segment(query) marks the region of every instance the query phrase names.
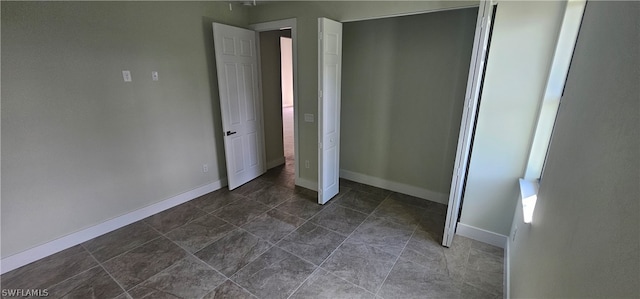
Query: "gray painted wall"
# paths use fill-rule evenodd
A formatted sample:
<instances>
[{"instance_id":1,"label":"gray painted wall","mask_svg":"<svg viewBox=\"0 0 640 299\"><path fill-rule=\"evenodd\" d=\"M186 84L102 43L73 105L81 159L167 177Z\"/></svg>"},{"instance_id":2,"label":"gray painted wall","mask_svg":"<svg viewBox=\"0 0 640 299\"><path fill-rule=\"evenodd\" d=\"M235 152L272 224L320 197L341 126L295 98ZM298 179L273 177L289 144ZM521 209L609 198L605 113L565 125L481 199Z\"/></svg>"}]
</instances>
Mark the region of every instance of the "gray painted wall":
<instances>
[{"instance_id":1,"label":"gray painted wall","mask_svg":"<svg viewBox=\"0 0 640 299\"><path fill-rule=\"evenodd\" d=\"M477 14L477 8L466 9L375 20L344 23L343 28L343 56L341 134L341 169L419 188L442 194L445 199L449 191L470 62Z\"/></svg>"},{"instance_id":2,"label":"gray painted wall","mask_svg":"<svg viewBox=\"0 0 640 299\"><path fill-rule=\"evenodd\" d=\"M608 2L590 1L587 5L558 116L531 225L520 224L514 242L510 243L511 283L511 298L640 298L640 217L640 159L640 86L640 2Z\"/></svg>"},{"instance_id":3,"label":"gray painted wall","mask_svg":"<svg viewBox=\"0 0 640 299\"><path fill-rule=\"evenodd\" d=\"M518 194L518 178L523 177L533 136L539 104L542 100L565 8L565 2L557 1L500 1L497 9L485 77L473 147L469 168L460 222L467 225L503 235L508 235Z\"/></svg>"},{"instance_id":4,"label":"gray painted wall","mask_svg":"<svg viewBox=\"0 0 640 299\"><path fill-rule=\"evenodd\" d=\"M237 4L231 12L227 3L206 2L2 2L2 91L2 194L1 210L2 258L8 256L226 177L217 85L213 55L212 20L246 27L247 13L243 6ZM121 70L131 70L133 82L123 83ZM151 81L151 71L158 71L160 82ZM202 164L209 164L209 172L203 173Z\"/></svg>"},{"instance_id":5,"label":"gray painted wall","mask_svg":"<svg viewBox=\"0 0 640 299\"><path fill-rule=\"evenodd\" d=\"M280 31L267 31L260 33L260 46L262 85L264 124L266 159L268 165L270 161L283 159L284 155L283 138L282 106L281 77Z\"/></svg>"}]
</instances>

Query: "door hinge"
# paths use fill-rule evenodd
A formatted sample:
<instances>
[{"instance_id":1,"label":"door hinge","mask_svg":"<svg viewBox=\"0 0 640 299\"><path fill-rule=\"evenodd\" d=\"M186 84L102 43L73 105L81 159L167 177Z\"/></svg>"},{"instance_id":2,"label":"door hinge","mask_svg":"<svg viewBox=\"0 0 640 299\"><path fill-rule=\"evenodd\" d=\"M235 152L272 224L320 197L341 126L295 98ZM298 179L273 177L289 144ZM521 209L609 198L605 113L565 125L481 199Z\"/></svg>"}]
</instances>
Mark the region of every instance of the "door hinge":
<instances>
[{"instance_id":1,"label":"door hinge","mask_svg":"<svg viewBox=\"0 0 640 299\"><path fill-rule=\"evenodd\" d=\"M322 40L323 38L323 32L319 32L319 40Z\"/></svg>"},{"instance_id":2,"label":"door hinge","mask_svg":"<svg viewBox=\"0 0 640 299\"><path fill-rule=\"evenodd\" d=\"M319 97L322 98L323 96L323 91L321 90L319 90Z\"/></svg>"},{"instance_id":3,"label":"door hinge","mask_svg":"<svg viewBox=\"0 0 640 299\"><path fill-rule=\"evenodd\" d=\"M472 104L471 106L471 98L467 99L467 107L470 108L471 108Z\"/></svg>"},{"instance_id":4,"label":"door hinge","mask_svg":"<svg viewBox=\"0 0 640 299\"><path fill-rule=\"evenodd\" d=\"M319 149L322 149L322 142L319 142Z\"/></svg>"}]
</instances>

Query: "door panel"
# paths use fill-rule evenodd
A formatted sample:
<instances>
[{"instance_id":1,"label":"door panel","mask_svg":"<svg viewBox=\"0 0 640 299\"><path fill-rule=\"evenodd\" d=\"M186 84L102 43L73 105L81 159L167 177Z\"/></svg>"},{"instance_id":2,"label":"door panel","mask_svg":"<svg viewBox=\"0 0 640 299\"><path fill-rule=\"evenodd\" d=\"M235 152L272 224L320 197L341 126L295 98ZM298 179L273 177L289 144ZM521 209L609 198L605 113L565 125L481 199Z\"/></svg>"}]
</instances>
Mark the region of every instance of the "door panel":
<instances>
[{"instance_id":1,"label":"door panel","mask_svg":"<svg viewBox=\"0 0 640 299\"><path fill-rule=\"evenodd\" d=\"M479 7L475 34L465 99L465 105L461 122L458 142L449 198L448 208L442 244L447 247L451 246L453 239L456 230L463 188L471 146L471 142L480 92L482 76L484 70L490 29L493 12L492 0L482 0Z\"/></svg>"},{"instance_id":2,"label":"door panel","mask_svg":"<svg viewBox=\"0 0 640 299\"><path fill-rule=\"evenodd\" d=\"M258 62L256 52L255 32L244 29L221 24L213 23L215 56L216 60L225 150L227 169L228 184L230 191L266 172L264 152L264 146L261 102L259 100L259 87L257 79Z\"/></svg>"},{"instance_id":3,"label":"door panel","mask_svg":"<svg viewBox=\"0 0 640 299\"><path fill-rule=\"evenodd\" d=\"M340 115L341 69L342 47L342 24L325 18L318 18L319 30L319 83L318 130L319 146L318 203L324 204L336 195L339 190Z\"/></svg>"}]
</instances>

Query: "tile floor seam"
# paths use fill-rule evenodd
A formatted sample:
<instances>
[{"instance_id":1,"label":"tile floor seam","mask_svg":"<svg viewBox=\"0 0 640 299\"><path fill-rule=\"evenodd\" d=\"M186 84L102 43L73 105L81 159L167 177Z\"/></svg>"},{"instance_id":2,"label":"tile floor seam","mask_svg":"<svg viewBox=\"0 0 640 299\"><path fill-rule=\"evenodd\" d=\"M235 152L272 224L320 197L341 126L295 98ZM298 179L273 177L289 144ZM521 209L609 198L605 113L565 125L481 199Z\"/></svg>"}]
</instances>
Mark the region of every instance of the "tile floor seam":
<instances>
[{"instance_id":1,"label":"tile floor seam","mask_svg":"<svg viewBox=\"0 0 640 299\"><path fill-rule=\"evenodd\" d=\"M107 274L123 291L123 293L125 293L130 296L128 292L124 287L106 268L101 262L97 260L94 255L90 251L85 248L85 250L89 253L91 257L95 259L98 264Z\"/></svg>"},{"instance_id":2,"label":"tile floor seam","mask_svg":"<svg viewBox=\"0 0 640 299\"><path fill-rule=\"evenodd\" d=\"M292 252L277 245L279 243L286 238L286 236L281 239L277 242L275 242L275 243L260 237L250 232L245 229L241 228L243 230L249 234L255 237L267 242L272 245L271 247L261 254L256 259L260 257L261 256L269 250L275 247L286 252L295 256L308 263L309 263L315 267L319 267L314 263ZM303 226L303 225L307 223L305 222L297 228L292 231L291 233L295 232L298 228ZM235 272L237 273L240 272L246 265L239 270ZM249 263L253 262L255 259L254 259L249 262Z\"/></svg>"},{"instance_id":3,"label":"tile floor seam","mask_svg":"<svg viewBox=\"0 0 640 299\"><path fill-rule=\"evenodd\" d=\"M160 232L156 230L159 233L171 242L186 252L186 254L194 258L202 263L222 276L227 280L232 281L241 288L245 291L254 296L257 297L252 293L247 290L239 284L216 269L181 246ZM128 290L125 291L127 292L135 288L153 277L158 275L166 271L178 262L185 258L182 258L148 278L134 286ZM224 283L224 280L221 284L210 290L207 294L203 295L203 297L210 293L210 292L214 290L222 284Z\"/></svg>"},{"instance_id":4,"label":"tile floor seam","mask_svg":"<svg viewBox=\"0 0 640 299\"><path fill-rule=\"evenodd\" d=\"M194 251L197 252L203 249L228 235L233 231L237 229L242 228L241 227L227 221L214 215L206 215L209 216L215 217L218 219L226 223L227 224L232 226L232 229L223 234L218 238L214 240L208 242L203 246L197 250ZM165 234L162 233L156 230L159 233L163 236L168 239L181 248L190 253L190 251L186 248L179 244L171 238ZM175 229L177 229L187 225L188 224L186 224L182 226ZM167 234L171 232L172 231L168 232L167 233ZM197 218L198 219L202 217Z\"/></svg>"},{"instance_id":5,"label":"tile floor seam","mask_svg":"<svg viewBox=\"0 0 640 299\"><path fill-rule=\"evenodd\" d=\"M143 243L135 247L125 251L102 262L98 261L100 263L106 263L115 259L138 248L156 240L163 236L164 235L160 235ZM90 253L93 257L93 253L91 251L87 250Z\"/></svg>"},{"instance_id":6,"label":"tile floor seam","mask_svg":"<svg viewBox=\"0 0 640 299\"><path fill-rule=\"evenodd\" d=\"M337 250L357 231L360 226L368 220L371 215L372 214L369 214L342 242L326 257L318 267L322 267L323 264L332 257ZM327 269L323 268L325 270L329 272L333 273L333 272Z\"/></svg>"},{"instance_id":7,"label":"tile floor seam","mask_svg":"<svg viewBox=\"0 0 640 299\"><path fill-rule=\"evenodd\" d=\"M339 202L334 202L333 204L352 211L365 215L369 215L371 213L366 213L355 209L351 207L343 205ZM380 205L379 203L378 206ZM377 209L377 206L376 207Z\"/></svg>"},{"instance_id":8,"label":"tile floor seam","mask_svg":"<svg viewBox=\"0 0 640 299\"><path fill-rule=\"evenodd\" d=\"M413 230L412 234L411 235L405 243L402 250L400 252L396 258L391 268L382 281L382 282L376 291L375 295L378 296L379 293L390 274L393 270L405 249L406 249L407 245L413 237L417 229L417 225Z\"/></svg>"}]
</instances>

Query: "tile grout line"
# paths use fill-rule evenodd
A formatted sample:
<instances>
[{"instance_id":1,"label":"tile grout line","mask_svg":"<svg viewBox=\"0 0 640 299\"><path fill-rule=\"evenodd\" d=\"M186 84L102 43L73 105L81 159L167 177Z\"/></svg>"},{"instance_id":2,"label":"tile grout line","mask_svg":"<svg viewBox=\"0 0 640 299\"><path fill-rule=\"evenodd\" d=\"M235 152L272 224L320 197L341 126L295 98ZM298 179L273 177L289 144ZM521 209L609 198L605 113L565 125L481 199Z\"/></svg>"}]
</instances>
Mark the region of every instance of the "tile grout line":
<instances>
[{"instance_id":1,"label":"tile grout line","mask_svg":"<svg viewBox=\"0 0 640 299\"><path fill-rule=\"evenodd\" d=\"M90 251L82 244L80 244L85 251L90 255L105 272L123 291L123 293L131 297L127 290L124 287L104 266L99 260L97 260L91 251Z\"/></svg>"},{"instance_id":2,"label":"tile grout line","mask_svg":"<svg viewBox=\"0 0 640 299\"><path fill-rule=\"evenodd\" d=\"M361 226L364 223L370 218L377 209L378 207L375 208L358 226L338 245L323 261L318 267L321 268L326 271L333 274L333 272L322 267L335 253ZM390 196L388 194L383 201ZM354 283L349 281L349 282L353 284ZM339 277L339 276L334 274L334 275ZM362 287L362 286L357 285L357 286Z\"/></svg>"},{"instance_id":3,"label":"tile grout line","mask_svg":"<svg viewBox=\"0 0 640 299\"><path fill-rule=\"evenodd\" d=\"M219 274L227 280L232 281L230 277L228 277L207 263L196 256L188 250L179 244L160 232L155 230L168 240L178 247L186 252L186 254L194 258L202 263ZM135 286L130 289L132 289L136 287L150 279L166 271L178 262L177 261L171 265L148 278ZM237 285L245 291L254 296L258 297L240 285L234 282ZM225 282L223 281L222 283L209 291L205 296ZM224 235L226 236L228 234L228 233ZM238 228L240 227L235 226Z\"/></svg>"},{"instance_id":4,"label":"tile grout line","mask_svg":"<svg viewBox=\"0 0 640 299\"><path fill-rule=\"evenodd\" d=\"M418 228L418 226L416 226L413 231L411 235L407 241L405 243L402 250L398 255L391 268L380 285L376 291L375 295L378 296L378 295L384 284L388 278L393 269L396 265L402 254L405 250L409 242L410 242Z\"/></svg>"}]
</instances>

